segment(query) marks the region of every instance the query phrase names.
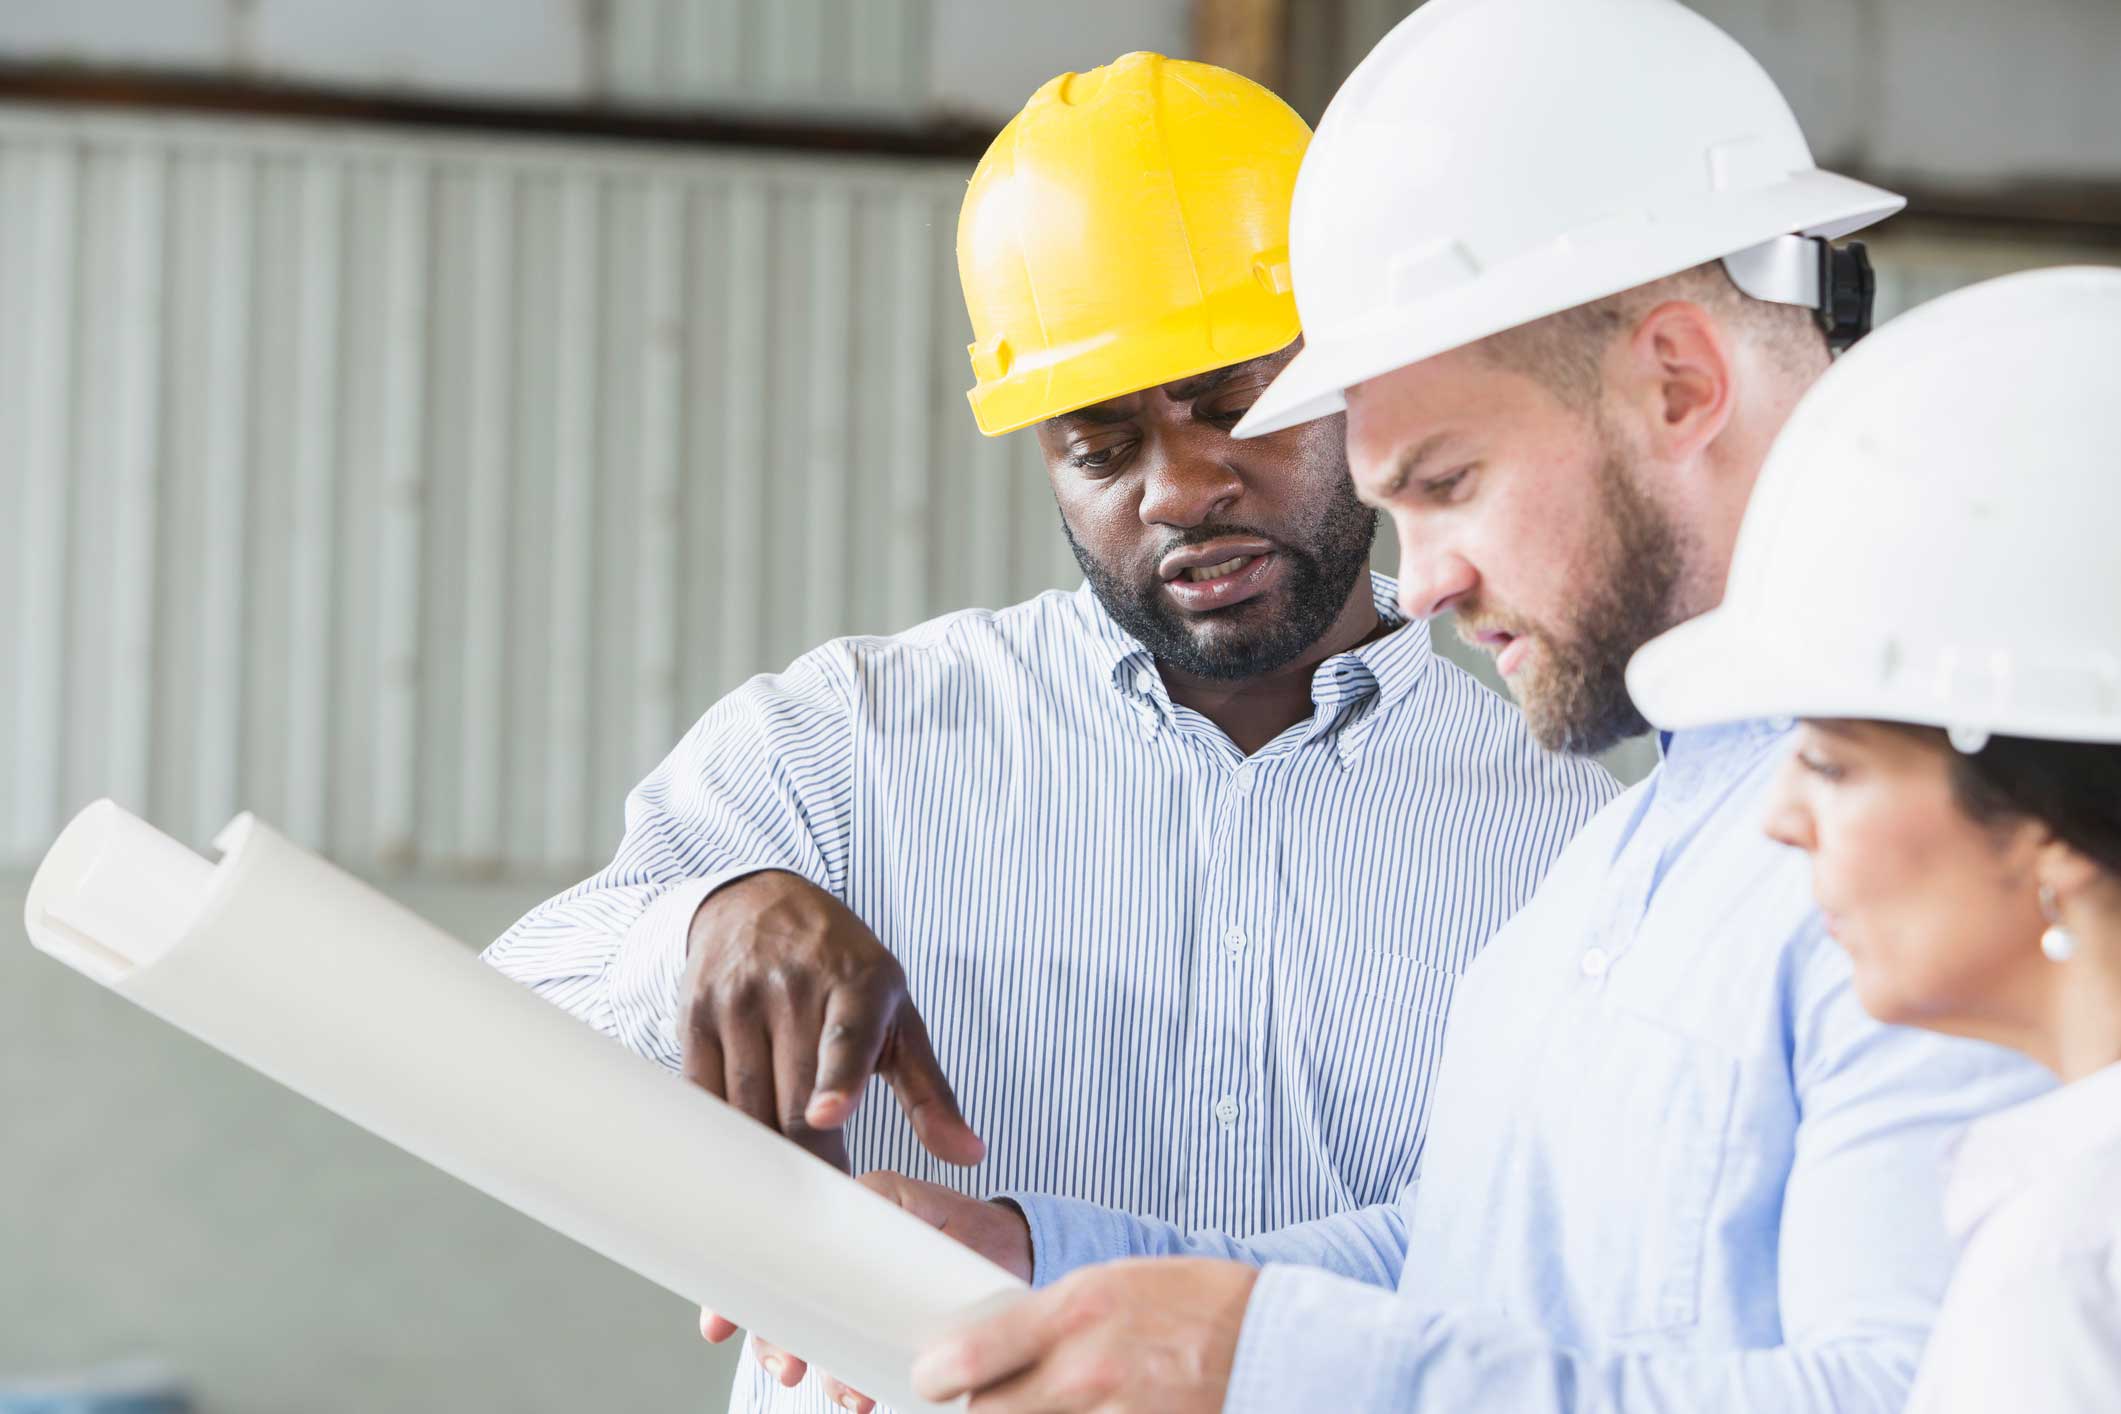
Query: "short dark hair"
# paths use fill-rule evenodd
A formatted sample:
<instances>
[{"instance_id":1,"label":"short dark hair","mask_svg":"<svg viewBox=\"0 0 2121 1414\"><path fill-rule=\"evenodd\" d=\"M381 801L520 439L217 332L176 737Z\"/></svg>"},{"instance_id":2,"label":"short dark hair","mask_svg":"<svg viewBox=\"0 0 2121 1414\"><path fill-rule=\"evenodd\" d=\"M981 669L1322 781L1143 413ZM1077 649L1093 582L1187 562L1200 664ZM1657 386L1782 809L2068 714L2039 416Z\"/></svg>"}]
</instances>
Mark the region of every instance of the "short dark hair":
<instances>
[{"instance_id":1,"label":"short dark hair","mask_svg":"<svg viewBox=\"0 0 2121 1414\"><path fill-rule=\"evenodd\" d=\"M1603 388L1602 365L1606 350L1616 338L1633 330L1652 309L1669 300L1683 300L1702 306L1720 317L1728 328L1768 352L1782 368L1794 375L1813 376L1823 373L1831 358L1824 334L1808 309L1749 298L1734 285L1720 259L1495 334L1474 345L1495 364L1539 381L1565 405L1579 410L1593 406Z\"/></svg>"},{"instance_id":2,"label":"short dark hair","mask_svg":"<svg viewBox=\"0 0 2121 1414\"><path fill-rule=\"evenodd\" d=\"M2007 736L1992 736L1977 753L1963 753L1952 747L1946 734L1937 728L1884 723L1893 729L1922 736L1947 756L1955 801L1972 820L1985 824L2029 817L2045 823L2059 839L2112 875L2121 877L2121 743L2094 743Z\"/></svg>"}]
</instances>

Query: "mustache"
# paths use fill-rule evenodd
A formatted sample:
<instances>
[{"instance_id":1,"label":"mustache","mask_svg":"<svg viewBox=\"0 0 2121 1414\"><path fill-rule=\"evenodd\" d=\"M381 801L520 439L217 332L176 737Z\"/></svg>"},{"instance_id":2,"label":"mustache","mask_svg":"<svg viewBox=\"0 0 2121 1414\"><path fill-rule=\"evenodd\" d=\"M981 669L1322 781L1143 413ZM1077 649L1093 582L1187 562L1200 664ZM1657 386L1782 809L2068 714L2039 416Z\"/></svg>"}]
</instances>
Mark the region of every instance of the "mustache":
<instances>
[{"instance_id":1,"label":"mustache","mask_svg":"<svg viewBox=\"0 0 2121 1414\"><path fill-rule=\"evenodd\" d=\"M1156 549L1150 556L1150 565L1160 564L1164 558L1177 551L1227 537L1248 537L1266 541L1278 551L1286 551L1291 549L1277 538L1257 528L1233 523L1197 526L1177 534Z\"/></svg>"},{"instance_id":2,"label":"mustache","mask_svg":"<svg viewBox=\"0 0 2121 1414\"><path fill-rule=\"evenodd\" d=\"M1455 630L1460 639L1470 644L1475 644L1480 634L1503 633L1515 638L1528 636L1534 631L1531 625L1501 611L1491 611L1477 603L1456 605L1451 608Z\"/></svg>"}]
</instances>

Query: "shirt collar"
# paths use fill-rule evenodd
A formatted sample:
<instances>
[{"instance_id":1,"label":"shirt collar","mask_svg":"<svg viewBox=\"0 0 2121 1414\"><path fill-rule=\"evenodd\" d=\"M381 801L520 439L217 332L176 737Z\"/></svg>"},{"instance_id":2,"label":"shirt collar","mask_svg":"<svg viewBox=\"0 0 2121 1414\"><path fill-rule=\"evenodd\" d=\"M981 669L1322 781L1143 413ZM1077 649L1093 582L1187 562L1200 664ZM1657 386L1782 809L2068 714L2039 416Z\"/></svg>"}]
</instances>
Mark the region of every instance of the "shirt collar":
<instances>
[{"instance_id":1,"label":"shirt collar","mask_svg":"<svg viewBox=\"0 0 2121 1414\"><path fill-rule=\"evenodd\" d=\"M1323 661L1313 678L1313 702L1322 709L1333 710L1374 695L1378 712L1387 709L1404 699L1419 682L1433 655L1427 623L1411 621L1399 609L1397 581L1372 571L1371 584L1376 614L1389 631L1365 644Z\"/></svg>"},{"instance_id":2,"label":"shirt collar","mask_svg":"<svg viewBox=\"0 0 2121 1414\"><path fill-rule=\"evenodd\" d=\"M2121 1063L2116 1063L2070 1084L1972 1123L1960 1140L1945 1195L1945 1219L1954 1237L1963 1242L1976 1226L2006 1202L2085 1155L2121 1141Z\"/></svg>"},{"instance_id":3,"label":"shirt collar","mask_svg":"<svg viewBox=\"0 0 2121 1414\"><path fill-rule=\"evenodd\" d=\"M1373 571L1370 576L1374 605L1380 620L1392 630L1361 646L1325 660L1314 673L1312 687L1315 729L1323 729L1349 706L1374 697L1370 718L1402 701L1419 682L1433 655L1427 623L1409 621L1399 608L1396 580ZM1171 706L1151 653L1112 618L1087 581L1075 591L1097 663L1105 669L1112 688L1133 702L1149 701L1163 712Z\"/></svg>"},{"instance_id":4,"label":"shirt collar","mask_svg":"<svg viewBox=\"0 0 2121 1414\"><path fill-rule=\"evenodd\" d=\"M1104 669L1112 688L1133 701L1150 694L1162 699L1162 690L1156 674L1152 654L1111 617L1089 582L1085 581L1074 593L1093 656L1093 662Z\"/></svg>"},{"instance_id":5,"label":"shirt collar","mask_svg":"<svg viewBox=\"0 0 2121 1414\"><path fill-rule=\"evenodd\" d=\"M1724 789L1742 779L1751 763L1764 752L1782 745L1795 725L1789 718L1747 720L1679 731L1659 731L1655 735L1661 762L1658 793L1670 801L1683 802L1696 796L1704 789Z\"/></svg>"}]
</instances>

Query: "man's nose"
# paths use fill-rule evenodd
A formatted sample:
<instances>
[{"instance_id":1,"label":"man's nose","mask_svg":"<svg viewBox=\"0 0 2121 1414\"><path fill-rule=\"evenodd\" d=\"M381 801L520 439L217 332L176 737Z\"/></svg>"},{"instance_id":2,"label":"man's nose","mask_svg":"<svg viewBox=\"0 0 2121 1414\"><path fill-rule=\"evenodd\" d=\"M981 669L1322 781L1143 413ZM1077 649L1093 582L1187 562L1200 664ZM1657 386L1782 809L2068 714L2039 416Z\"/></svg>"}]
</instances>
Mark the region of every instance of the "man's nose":
<instances>
[{"instance_id":1,"label":"man's nose","mask_svg":"<svg viewBox=\"0 0 2121 1414\"><path fill-rule=\"evenodd\" d=\"M1139 514L1143 523L1186 529L1209 522L1232 506L1243 494L1243 482L1231 467L1211 457L1157 452L1147 467Z\"/></svg>"},{"instance_id":2,"label":"man's nose","mask_svg":"<svg viewBox=\"0 0 2121 1414\"><path fill-rule=\"evenodd\" d=\"M1453 549L1429 543L1413 532L1403 519L1395 518L1400 550L1399 587L1401 610L1411 618L1427 620L1445 611L1478 586L1478 576L1471 563Z\"/></svg>"}]
</instances>

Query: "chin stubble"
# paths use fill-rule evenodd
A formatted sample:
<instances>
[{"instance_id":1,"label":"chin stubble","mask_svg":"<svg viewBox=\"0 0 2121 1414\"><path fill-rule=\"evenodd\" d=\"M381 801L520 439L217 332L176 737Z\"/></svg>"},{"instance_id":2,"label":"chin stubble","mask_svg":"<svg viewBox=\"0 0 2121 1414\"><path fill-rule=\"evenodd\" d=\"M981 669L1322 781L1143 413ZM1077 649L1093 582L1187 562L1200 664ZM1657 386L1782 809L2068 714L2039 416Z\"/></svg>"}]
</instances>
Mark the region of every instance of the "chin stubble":
<instances>
[{"instance_id":1,"label":"chin stubble","mask_svg":"<svg viewBox=\"0 0 2121 1414\"><path fill-rule=\"evenodd\" d=\"M1266 674L1289 664L1316 643L1337 619L1367 565L1377 517L1355 497L1352 485L1343 479L1300 545L1275 541L1288 566L1282 594L1273 601L1255 600L1220 611L1195 625L1166 598L1159 581L1131 585L1097 561L1075 536L1063 515L1062 528L1079 564L1106 611L1159 661L1199 677L1236 681ZM1228 535L1260 535L1255 529L1236 525L1198 526L1165 547L1162 553Z\"/></svg>"},{"instance_id":2,"label":"chin stubble","mask_svg":"<svg viewBox=\"0 0 2121 1414\"><path fill-rule=\"evenodd\" d=\"M1608 534L1594 577L1572 615L1566 635L1541 635L1539 648L1546 657L1520 695L1526 722L1536 741L1548 749L1588 757L1651 729L1625 690L1625 669L1636 650L1674 624L1683 563L1680 535L1669 517L1638 488L1622 458L1609 454L1600 471L1602 509Z\"/></svg>"}]
</instances>

